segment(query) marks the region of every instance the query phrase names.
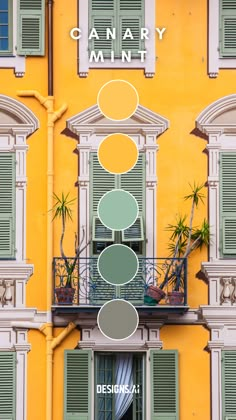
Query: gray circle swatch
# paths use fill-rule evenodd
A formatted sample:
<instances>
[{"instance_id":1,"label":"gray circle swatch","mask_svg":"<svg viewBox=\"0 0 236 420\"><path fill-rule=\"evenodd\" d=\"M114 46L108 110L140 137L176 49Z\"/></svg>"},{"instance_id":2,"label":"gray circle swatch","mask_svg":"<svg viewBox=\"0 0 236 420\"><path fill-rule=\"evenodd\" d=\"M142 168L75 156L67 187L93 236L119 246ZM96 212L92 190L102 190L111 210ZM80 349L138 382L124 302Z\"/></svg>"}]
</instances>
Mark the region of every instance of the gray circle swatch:
<instances>
[{"instance_id":1,"label":"gray circle swatch","mask_svg":"<svg viewBox=\"0 0 236 420\"><path fill-rule=\"evenodd\" d=\"M137 201L133 195L126 191L121 189L115 189L108 192L103 196L99 202L98 207L98 215L102 223L108 228L114 230L122 230L126 229L132 225L137 218L139 210Z\"/></svg>"},{"instance_id":2,"label":"gray circle swatch","mask_svg":"<svg viewBox=\"0 0 236 420\"><path fill-rule=\"evenodd\" d=\"M111 284L116 286L123 285L129 282L134 278L137 273L139 265L138 259L136 254L132 249L125 245L119 244L115 244L109 246L103 250L101 254L99 255L97 265L100 276L107 282Z\"/></svg>"},{"instance_id":3,"label":"gray circle swatch","mask_svg":"<svg viewBox=\"0 0 236 420\"><path fill-rule=\"evenodd\" d=\"M139 317L137 311L133 305L129 302L121 299L114 299L104 304L101 308L98 313L97 320L98 326L103 335L112 340L124 340L128 338L135 333L139 322Z\"/></svg>"}]
</instances>

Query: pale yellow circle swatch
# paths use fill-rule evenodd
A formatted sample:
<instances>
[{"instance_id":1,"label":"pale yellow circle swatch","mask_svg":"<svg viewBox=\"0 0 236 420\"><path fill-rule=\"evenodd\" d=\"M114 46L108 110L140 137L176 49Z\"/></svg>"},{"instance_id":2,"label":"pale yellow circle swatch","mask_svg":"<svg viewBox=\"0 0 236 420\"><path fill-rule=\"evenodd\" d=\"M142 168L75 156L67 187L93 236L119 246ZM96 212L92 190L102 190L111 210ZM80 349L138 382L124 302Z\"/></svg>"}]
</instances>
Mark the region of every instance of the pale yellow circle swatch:
<instances>
[{"instance_id":1,"label":"pale yellow circle swatch","mask_svg":"<svg viewBox=\"0 0 236 420\"><path fill-rule=\"evenodd\" d=\"M123 80L113 80L103 85L98 94L97 101L99 107L103 115L109 119L119 121L127 119L131 117L135 112L137 108L139 101L139 97L137 92L134 86L128 82Z\"/></svg>"},{"instance_id":2,"label":"pale yellow circle swatch","mask_svg":"<svg viewBox=\"0 0 236 420\"><path fill-rule=\"evenodd\" d=\"M98 151L98 158L101 165L104 169L111 173L118 174L125 173L132 169L136 163L138 158L138 149L136 144L132 138L127 135L120 133L115 133L106 137L100 144Z\"/></svg>"}]
</instances>

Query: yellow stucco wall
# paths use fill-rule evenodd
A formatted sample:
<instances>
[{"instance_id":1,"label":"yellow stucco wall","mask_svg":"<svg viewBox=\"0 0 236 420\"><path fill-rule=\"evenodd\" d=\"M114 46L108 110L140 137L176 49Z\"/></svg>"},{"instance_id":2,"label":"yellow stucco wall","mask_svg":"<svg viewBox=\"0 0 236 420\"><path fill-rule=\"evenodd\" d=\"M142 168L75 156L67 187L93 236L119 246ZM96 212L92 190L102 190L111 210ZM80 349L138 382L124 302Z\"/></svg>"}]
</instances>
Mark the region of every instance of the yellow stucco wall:
<instances>
[{"instance_id":1,"label":"yellow stucco wall","mask_svg":"<svg viewBox=\"0 0 236 420\"><path fill-rule=\"evenodd\" d=\"M164 350L178 350L179 354L179 397L180 419L183 420L210 420L210 355L205 349L208 339L208 331L201 326L192 326L168 325L161 329L160 337L164 344L163 347Z\"/></svg>"},{"instance_id":2,"label":"yellow stucco wall","mask_svg":"<svg viewBox=\"0 0 236 420\"><path fill-rule=\"evenodd\" d=\"M69 36L69 30L77 24L77 2L70 0L66 6L64 0L56 0L54 4L54 37L55 41L54 60L55 107L68 103L68 110L56 124L55 128L54 189L56 193L70 191L71 197L77 197L77 173L78 158L74 151L77 142L62 133L66 126L66 120L95 103L98 91L103 84L112 79L121 78L130 82L136 87L140 97L140 104L169 119L171 128L158 139L159 149L157 160L158 189L157 194L157 241L158 255L167 256L167 247L168 233L165 229L168 223L173 223L177 214L181 211L186 214L190 208L181 198L188 193L188 182L206 183L207 177L207 156L204 152L206 141L192 133L195 127L195 119L206 106L220 97L233 93L235 82L235 70L221 70L218 79L210 79L207 75L207 0L174 0L156 1L156 26L167 27L163 41L156 41L156 53L158 57L155 77L151 79L145 78L142 70L90 70L87 79L80 79L77 74L77 45ZM28 139L29 150L27 156L27 262L34 264L35 271L27 286L27 305L42 310L46 310L46 285L48 280L46 276L46 189L47 141L46 110L33 98L17 98L16 91L26 89L34 89L45 95L47 94L47 58L26 58L26 75L21 79L15 78L12 70L1 70L0 84L2 93L19 100L32 110L40 121L40 129ZM208 332L201 326L174 326L164 326L160 333L166 349L178 349L180 353L180 404L181 420L195 419L206 420L210 419L210 396L209 355L204 350L208 340ZM29 338L32 348L28 356L28 384L27 407L29 420L43 420L45 411L46 355L45 337L40 332L30 331ZM63 401L63 350L74 348L79 338L79 331L75 331L55 350L54 361L54 398L53 402L54 420L62 419ZM188 278L188 301L192 309L207 303L207 285L195 277L201 266L201 262L207 260L207 249L197 253L189 259ZM65 250L73 256L74 240L71 240L77 228L77 206L75 203L73 215L74 222L68 225ZM54 255L59 256L60 222L55 222ZM207 206L200 205L196 222L207 216ZM54 334L60 333L58 328Z\"/></svg>"}]
</instances>

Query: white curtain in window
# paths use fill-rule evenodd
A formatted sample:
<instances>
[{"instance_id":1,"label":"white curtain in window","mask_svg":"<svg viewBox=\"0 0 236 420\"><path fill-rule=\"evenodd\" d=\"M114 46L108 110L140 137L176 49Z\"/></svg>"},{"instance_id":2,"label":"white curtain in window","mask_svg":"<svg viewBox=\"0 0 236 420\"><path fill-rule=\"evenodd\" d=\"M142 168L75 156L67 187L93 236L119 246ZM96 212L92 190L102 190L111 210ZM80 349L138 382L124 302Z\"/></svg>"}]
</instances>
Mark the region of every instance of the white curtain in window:
<instances>
[{"instance_id":1,"label":"white curtain in window","mask_svg":"<svg viewBox=\"0 0 236 420\"><path fill-rule=\"evenodd\" d=\"M133 386L132 358L132 355L122 353L124 354L117 354L116 360L115 381L115 385L128 385L129 389ZM133 393L120 393L115 394L115 420L120 420L127 410L132 402L133 398Z\"/></svg>"}]
</instances>

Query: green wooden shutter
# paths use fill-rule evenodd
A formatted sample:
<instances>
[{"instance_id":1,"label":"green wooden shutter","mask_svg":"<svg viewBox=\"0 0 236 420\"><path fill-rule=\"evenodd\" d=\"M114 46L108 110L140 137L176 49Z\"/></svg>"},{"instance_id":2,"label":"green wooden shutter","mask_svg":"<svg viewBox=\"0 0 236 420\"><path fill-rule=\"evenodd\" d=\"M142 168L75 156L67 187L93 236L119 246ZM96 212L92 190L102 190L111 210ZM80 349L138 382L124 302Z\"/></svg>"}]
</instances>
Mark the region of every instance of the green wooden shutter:
<instances>
[{"instance_id":1,"label":"green wooden shutter","mask_svg":"<svg viewBox=\"0 0 236 420\"><path fill-rule=\"evenodd\" d=\"M92 235L92 239L93 241L97 241L114 242L115 234L114 230L112 230L104 226L100 220L99 217L94 216L93 220Z\"/></svg>"},{"instance_id":2,"label":"green wooden shutter","mask_svg":"<svg viewBox=\"0 0 236 420\"><path fill-rule=\"evenodd\" d=\"M146 189L145 185L146 179L145 167L146 168L145 154L140 153L136 164L132 170L124 174L120 175L120 188L126 190L136 198L139 208L139 216L135 223L129 228L122 232L122 240L127 241L136 241L145 240L145 230L143 226L145 226L145 214L146 196L145 198Z\"/></svg>"},{"instance_id":3,"label":"green wooden shutter","mask_svg":"<svg viewBox=\"0 0 236 420\"><path fill-rule=\"evenodd\" d=\"M91 370L92 350L66 350L64 356L64 368L65 372L64 377L64 420L91 420L91 380L92 374Z\"/></svg>"},{"instance_id":4,"label":"green wooden shutter","mask_svg":"<svg viewBox=\"0 0 236 420\"><path fill-rule=\"evenodd\" d=\"M222 400L223 416L223 420L236 419L236 351L222 351Z\"/></svg>"},{"instance_id":5,"label":"green wooden shutter","mask_svg":"<svg viewBox=\"0 0 236 420\"><path fill-rule=\"evenodd\" d=\"M28 55L43 56L45 53L45 0L18 0L18 42L17 51L18 55Z\"/></svg>"},{"instance_id":6,"label":"green wooden shutter","mask_svg":"<svg viewBox=\"0 0 236 420\"><path fill-rule=\"evenodd\" d=\"M144 49L144 42L140 40L140 33L141 27L145 27L144 14L144 0L136 0L131 2L130 0L120 0L119 17L119 31L120 35L119 39L119 50L132 51L132 57L139 56L137 52ZM134 39L126 38L128 39L123 39L123 37L127 28L129 28L132 33Z\"/></svg>"},{"instance_id":7,"label":"green wooden shutter","mask_svg":"<svg viewBox=\"0 0 236 420\"><path fill-rule=\"evenodd\" d=\"M0 419L8 420L16 420L16 352L7 352L1 351L0 354Z\"/></svg>"},{"instance_id":8,"label":"green wooden shutter","mask_svg":"<svg viewBox=\"0 0 236 420\"><path fill-rule=\"evenodd\" d=\"M90 158L90 226L92 227L94 239L97 239L100 234L108 236L108 229L104 227L102 229L102 223L96 225L96 234L94 224L97 217L97 212L98 204L103 195L116 187L116 178L114 174L111 174L103 169L98 160L97 153L91 153ZM89 292L90 304L102 304L116 296L115 287L104 281L99 275L97 268L97 260L93 260L90 269L90 276L91 282ZM103 242L108 242L106 238ZM100 243L101 239L98 240Z\"/></svg>"},{"instance_id":9,"label":"green wooden shutter","mask_svg":"<svg viewBox=\"0 0 236 420\"><path fill-rule=\"evenodd\" d=\"M145 208L146 202L145 197L146 189L145 185L146 179L146 162L144 153L139 153L138 161L132 170L119 176L119 187L129 192L136 198L139 208L139 217L135 223L129 228L122 232L122 238L131 240L135 242L141 240L145 241L145 230L143 227L143 223L145 227ZM137 274L133 280L126 285L120 287L120 294L121 298L126 299L136 305L143 304L144 298L144 284L145 280L142 266L140 266ZM140 257L144 257L143 253Z\"/></svg>"},{"instance_id":10,"label":"green wooden shutter","mask_svg":"<svg viewBox=\"0 0 236 420\"><path fill-rule=\"evenodd\" d=\"M134 1L126 0L90 0L89 7L89 30L95 28L99 36L99 40L94 39L89 42L89 51L102 51L105 58L106 57L110 57L113 49L116 58L120 58L122 50L126 51L130 50L132 53L132 57L139 56L137 52L144 49L144 41L140 41L140 29L145 26L144 9L144 0L132 0ZM116 40L106 39L106 28L116 28ZM134 39L128 38L124 40L122 39L128 27L131 31Z\"/></svg>"},{"instance_id":11,"label":"green wooden shutter","mask_svg":"<svg viewBox=\"0 0 236 420\"><path fill-rule=\"evenodd\" d=\"M138 216L136 220L133 225L129 227L129 228L122 231L122 242L139 241L144 241L144 235L143 218L139 216Z\"/></svg>"},{"instance_id":12,"label":"green wooden shutter","mask_svg":"<svg viewBox=\"0 0 236 420\"><path fill-rule=\"evenodd\" d=\"M99 40L93 39L89 41L89 51L102 51L104 56L105 57L109 57L111 53L111 50L115 50L115 45L117 41L112 39L106 40L106 27L111 29L116 27L116 15L115 0L90 0L89 5L89 33L92 28L95 28L99 37Z\"/></svg>"},{"instance_id":13,"label":"green wooden shutter","mask_svg":"<svg viewBox=\"0 0 236 420\"><path fill-rule=\"evenodd\" d=\"M220 226L221 248L221 253L224 257L228 255L231 256L236 255L236 153L221 153L220 156Z\"/></svg>"},{"instance_id":14,"label":"green wooden shutter","mask_svg":"<svg viewBox=\"0 0 236 420\"><path fill-rule=\"evenodd\" d=\"M15 153L0 153L0 259L11 259L15 257L15 187Z\"/></svg>"},{"instance_id":15,"label":"green wooden shutter","mask_svg":"<svg viewBox=\"0 0 236 420\"><path fill-rule=\"evenodd\" d=\"M169 350L150 350L151 363L150 365L151 373L151 420L179 420L178 399L178 352Z\"/></svg>"},{"instance_id":16,"label":"green wooden shutter","mask_svg":"<svg viewBox=\"0 0 236 420\"><path fill-rule=\"evenodd\" d=\"M220 32L219 36L220 42L220 55L223 57L236 57L236 0L220 0Z\"/></svg>"}]
</instances>

